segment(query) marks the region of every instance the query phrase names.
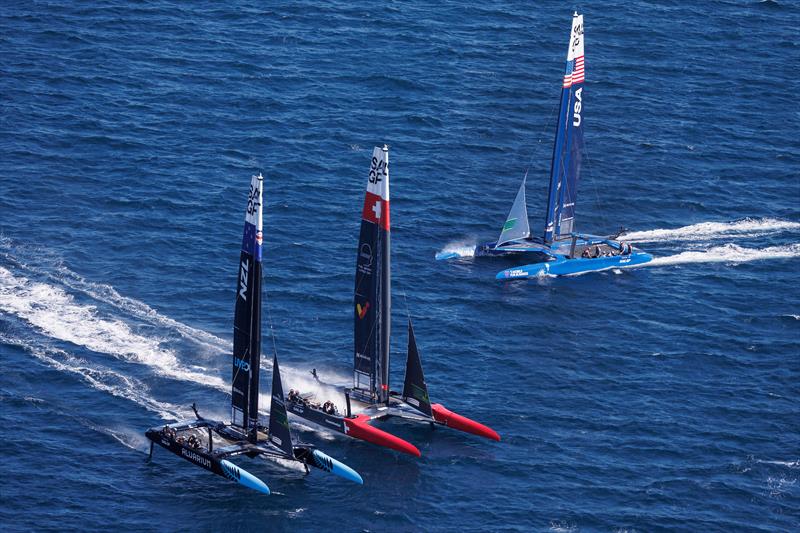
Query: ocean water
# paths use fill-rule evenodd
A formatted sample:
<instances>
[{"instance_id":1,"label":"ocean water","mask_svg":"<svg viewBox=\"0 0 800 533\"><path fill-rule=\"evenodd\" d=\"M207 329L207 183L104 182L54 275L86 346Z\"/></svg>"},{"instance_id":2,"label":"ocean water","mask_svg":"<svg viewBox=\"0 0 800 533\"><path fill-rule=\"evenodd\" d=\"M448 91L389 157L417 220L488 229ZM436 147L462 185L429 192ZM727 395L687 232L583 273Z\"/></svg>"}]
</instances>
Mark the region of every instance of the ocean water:
<instances>
[{"instance_id":1,"label":"ocean water","mask_svg":"<svg viewBox=\"0 0 800 533\"><path fill-rule=\"evenodd\" d=\"M493 275L513 261L434 262L434 254L495 237L527 168L529 209L535 232L541 231L553 132L572 6L559 2L401 3L307 2L154 2L28 2L0 5L0 416L4 442L0 473L0 521L4 530L382 531L797 531L800 526L800 158L795 74L800 6L794 1L605 1L585 5L587 87L584 96L588 162L579 193L578 229L601 234L628 227L628 238L657 257L647 268L498 284ZM419 460L293 422L296 435L356 468L366 480L362 488L316 471L308 476L257 459L237 462L269 483L274 495L264 497L193 466L159 448L148 463L145 428L189 416L192 401L210 416L228 417L233 302L244 207L251 174L265 174L264 331L273 331L287 388L303 381L314 366L327 381L348 384L352 354L352 290L359 217L372 146L391 145L394 298L393 383L402 383L406 314L412 315L431 396L448 407L493 426L503 438L498 444L448 430L390 422L380 425L419 446Z\"/></svg>"}]
</instances>

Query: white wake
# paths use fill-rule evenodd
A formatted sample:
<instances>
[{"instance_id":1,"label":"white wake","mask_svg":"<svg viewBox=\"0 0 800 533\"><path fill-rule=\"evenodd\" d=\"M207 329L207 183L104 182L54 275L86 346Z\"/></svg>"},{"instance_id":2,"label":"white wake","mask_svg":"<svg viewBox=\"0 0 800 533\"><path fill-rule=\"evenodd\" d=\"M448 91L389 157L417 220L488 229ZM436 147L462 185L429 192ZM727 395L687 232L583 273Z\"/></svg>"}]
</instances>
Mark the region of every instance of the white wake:
<instances>
[{"instance_id":1,"label":"white wake","mask_svg":"<svg viewBox=\"0 0 800 533\"><path fill-rule=\"evenodd\" d=\"M0 343L16 346L26 351L48 366L58 371L70 373L76 375L95 389L132 402L158 414L163 420L172 420L184 417L188 414L187 410L182 410L176 405L156 400L149 395L149 387L141 381L79 358L57 348L37 346L27 342L0 334Z\"/></svg>"},{"instance_id":2,"label":"white wake","mask_svg":"<svg viewBox=\"0 0 800 533\"><path fill-rule=\"evenodd\" d=\"M693 263L718 263L735 264L770 259L787 259L800 257L800 244L794 244L761 248L749 248L731 243L713 247L706 250L686 251L675 255L663 257L656 257L651 261L640 266L660 266Z\"/></svg>"},{"instance_id":3,"label":"white wake","mask_svg":"<svg viewBox=\"0 0 800 533\"><path fill-rule=\"evenodd\" d=\"M464 240L450 242L441 250L434 255L436 259L467 258L473 257L475 251L476 243Z\"/></svg>"},{"instance_id":4,"label":"white wake","mask_svg":"<svg viewBox=\"0 0 800 533\"><path fill-rule=\"evenodd\" d=\"M220 377L200 372L181 364L174 352L161 346L161 340L137 334L124 322L118 319L100 316L95 306L78 303L73 297L60 288L49 284L33 281L21 276L16 276L6 269L0 266L0 310L23 319L49 337L82 346L95 352L107 354L121 360L143 364L153 369L157 374L174 379L201 383L225 391L229 389Z\"/></svg>"},{"instance_id":5,"label":"white wake","mask_svg":"<svg viewBox=\"0 0 800 533\"><path fill-rule=\"evenodd\" d=\"M645 231L636 231L624 234L620 238L627 242L635 243L669 241L687 241L710 240L728 238L744 238L757 237L789 230L800 230L800 223L772 218L746 218L741 220L730 222L704 222L673 229L657 229Z\"/></svg>"}]
</instances>

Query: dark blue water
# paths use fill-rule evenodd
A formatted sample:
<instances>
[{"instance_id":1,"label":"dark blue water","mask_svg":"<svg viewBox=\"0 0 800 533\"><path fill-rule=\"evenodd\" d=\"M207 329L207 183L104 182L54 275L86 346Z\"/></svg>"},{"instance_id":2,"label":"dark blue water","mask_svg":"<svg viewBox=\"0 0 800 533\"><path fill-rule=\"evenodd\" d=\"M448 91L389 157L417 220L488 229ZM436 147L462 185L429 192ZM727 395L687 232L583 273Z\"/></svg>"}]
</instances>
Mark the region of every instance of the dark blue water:
<instances>
[{"instance_id":1,"label":"dark blue water","mask_svg":"<svg viewBox=\"0 0 800 533\"><path fill-rule=\"evenodd\" d=\"M304 2L278 7L259 2L3 3L0 13L0 417L3 429L0 517L4 529L226 530L517 531L797 530L800 526L800 155L796 87L800 9L794 1L594 2L585 10L587 83L584 115L589 162L579 192L578 227L597 234L630 227L630 240L659 257L650 268L500 285L493 275L513 262L434 262L435 252L495 237L528 165L528 203L536 232L541 230L555 114L572 10L562 2L400 3ZM432 398L498 429L502 443L396 422L382 426L417 444L424 455L418 460L299 425L296 434L361 471L363 488L317 472L307 477L263 461L242 459L241 465L266 480L274 491L270 498L245 490L161 451L147 463L145 428L189 415L193 400L209 415L227 418L232 310L244 206L251 173L265 173L265 293L288 388L314 366L329 380L347 384L352 354L352 290L357 232L371 148L385 142L391 146L394 299L394 384L402 381L405 309L413 316Z\"/></svg>"}]
</instances>

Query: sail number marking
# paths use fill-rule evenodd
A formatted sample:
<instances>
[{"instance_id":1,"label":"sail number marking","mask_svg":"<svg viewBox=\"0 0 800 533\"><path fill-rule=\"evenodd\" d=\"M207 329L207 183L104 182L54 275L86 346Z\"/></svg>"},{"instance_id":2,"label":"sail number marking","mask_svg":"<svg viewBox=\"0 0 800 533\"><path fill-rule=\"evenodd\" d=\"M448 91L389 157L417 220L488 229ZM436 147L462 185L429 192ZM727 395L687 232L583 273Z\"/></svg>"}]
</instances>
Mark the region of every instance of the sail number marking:
<instances>
[{"instance_id":1,"label":"sail number marking","mask_svg":"<svg viewBox=\"0 0 800 533\"><path fill-rule=\"evenodd\" d=\"M387 176L386 163L383 159L379 160L377 158L373 157L371 161L371 166L369 174L369 183L375 184L381 181L383 176Z\"/></svg>"},{"instance_id":2,"label":"sail number marking","mask_svg":"<svg viewBox=\"0 0 800 533\"><path fill-rule=\"evenodd\" d=\"M241 262L240 277L240 286L239 295L242 299L246 301L246 296L248 281L249 262L246 260Z\"/></svg>"},{"instance_id":3,"label":"sail number marking","mask_svg":"<svg viewBox=\"0 0 800 533\"><path fill-rule=\"evenodd\" d=\"M582 97L582 91L583 87L580 87L575 93L575 99L573 119L573 126L578 127L581 123Z\"/></svg>"},{"instance_id":4,"label":"sail number marking","mask_svg":"<svg viewBox=\"0 0 800 533\"><path fill-rule=\"evenodd\" d=\"M260 202L256 199L260 191L257 185L255 188L251 182L248 198L247 213L249 215L253 215L257 207L260 206Z\"/></svg>"}]
</instances>

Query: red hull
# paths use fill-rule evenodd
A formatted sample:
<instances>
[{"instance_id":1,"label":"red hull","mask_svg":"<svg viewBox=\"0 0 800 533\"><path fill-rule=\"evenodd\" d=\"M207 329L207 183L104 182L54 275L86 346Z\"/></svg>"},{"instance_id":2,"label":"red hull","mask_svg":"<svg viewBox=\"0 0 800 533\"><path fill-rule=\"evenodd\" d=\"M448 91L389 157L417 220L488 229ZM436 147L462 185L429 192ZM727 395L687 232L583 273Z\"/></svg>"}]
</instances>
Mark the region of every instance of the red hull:
<instances>
[{"instance_id":1,"label":"red hull","mask_svg":"<svg viewBox=\"0 0 800 533\"><path fill-rule=\"evenodd\" d=\"M448 427L494 440L501 441L499 434L490 428L482 424L467 418L451 411L440 404L432 404L431 407L434 419Z\"/></svg>"},{"instance_id":2,"label":"red hull","mask_svg":"<svg viewBox=\"0 0 800 533\"><path fill-rule=\"evenodd\" d=\"M352 418L345 418L344 421L347 429L346 434L352 437L418 457L422 456L420 451L412 444L398 437L369 425L370 418L362 414Z\"/></svg>"}]
</instances>

